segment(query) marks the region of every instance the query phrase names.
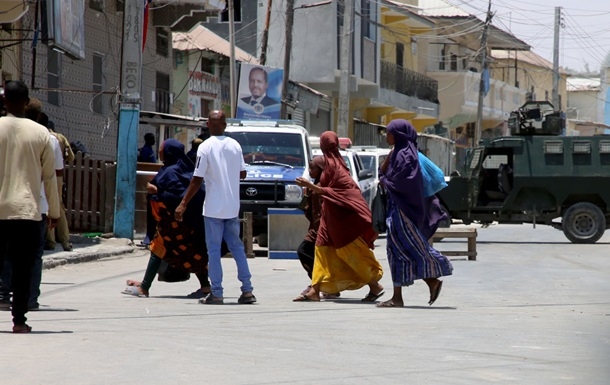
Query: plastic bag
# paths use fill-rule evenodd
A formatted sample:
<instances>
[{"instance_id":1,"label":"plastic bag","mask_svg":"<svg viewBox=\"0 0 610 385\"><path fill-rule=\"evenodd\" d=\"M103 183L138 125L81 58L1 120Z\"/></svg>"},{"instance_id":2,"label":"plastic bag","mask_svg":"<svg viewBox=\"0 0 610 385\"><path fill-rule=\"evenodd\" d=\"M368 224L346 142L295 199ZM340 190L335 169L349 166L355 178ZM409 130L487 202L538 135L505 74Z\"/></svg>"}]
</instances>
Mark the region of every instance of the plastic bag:
<instances>
[{"instance_id":1,"label":"plastic bag","mask_svg":"<svg viewBox=\"0 0 610 385\"><path fill-rule=\"evenodd\" d=\"M419 152L418 156L423 179L424 191L424 196L429 197L435 194L444 188L447 187L447 183L445 182L444 173L437 165L424 155L423 153Z\"/></svg>"}]
</instances>

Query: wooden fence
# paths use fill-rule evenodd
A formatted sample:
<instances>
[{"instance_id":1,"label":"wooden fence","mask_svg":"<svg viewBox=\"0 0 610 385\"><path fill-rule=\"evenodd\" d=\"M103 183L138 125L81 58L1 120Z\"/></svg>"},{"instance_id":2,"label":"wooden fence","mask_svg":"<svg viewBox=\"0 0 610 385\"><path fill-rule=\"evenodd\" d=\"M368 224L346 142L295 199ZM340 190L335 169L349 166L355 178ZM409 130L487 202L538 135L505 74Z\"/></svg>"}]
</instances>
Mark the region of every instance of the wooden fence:
<instances>
[{"instance_id":1,"label":"wooden fence","mask_svg":"<svg viewBox=\"0 0 610 385\"><path fill-rule=\"evenodd\" d=\"M113 232L114 201L116 181L116 164L110 161L94 160L77 152L73 163L66 163L64 171L64 183L66 187L66 214L69 228L71 232Z\"/></svg>"}]
</instances>

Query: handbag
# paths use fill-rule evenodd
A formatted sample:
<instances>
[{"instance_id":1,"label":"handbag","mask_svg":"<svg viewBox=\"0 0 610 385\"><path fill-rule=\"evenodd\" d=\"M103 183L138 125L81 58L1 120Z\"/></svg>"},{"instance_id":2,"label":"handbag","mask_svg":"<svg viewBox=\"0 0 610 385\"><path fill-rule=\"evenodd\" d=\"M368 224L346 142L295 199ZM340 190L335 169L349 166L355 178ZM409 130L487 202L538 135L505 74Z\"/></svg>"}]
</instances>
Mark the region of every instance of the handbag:
<instances>
[{"instance_id":1,"label":"handbag","mask_svg":"<svg viewBox=\"0 0 610 385\"><path fill-rule=\"evenodd\" d=\"M166 261L162 260L161 264L158 271L158 281L167 282L181 282L189 280L190 276L189 272L183 269L180 269L168 264Z\"/></svg>"},{"instance_id":2,"label":"handbag","mask_svg":"<svg viewBox=\"0 0 610 385\"><path fill-rule=\"evenodd\" d=\"M429 197L435 194L444 188L447 187L447 183L445 182L444 173L438 166L422 153L420 151L418 155L423 180L424 194L425 197Z\"/></svg>"},{"instance_id":3,"label":"handbag","mask_svg":"<svg viewBox=\"0 0 610 385\"><path fill-rule=\"evenodd\" d=\"M372 213L372 225L374 230L378 233L385 233L387 229L386 222L386 194L382 185L379 184L377 190L375 197L373 199L371 211Z\"/></svg>"}]
</instances>

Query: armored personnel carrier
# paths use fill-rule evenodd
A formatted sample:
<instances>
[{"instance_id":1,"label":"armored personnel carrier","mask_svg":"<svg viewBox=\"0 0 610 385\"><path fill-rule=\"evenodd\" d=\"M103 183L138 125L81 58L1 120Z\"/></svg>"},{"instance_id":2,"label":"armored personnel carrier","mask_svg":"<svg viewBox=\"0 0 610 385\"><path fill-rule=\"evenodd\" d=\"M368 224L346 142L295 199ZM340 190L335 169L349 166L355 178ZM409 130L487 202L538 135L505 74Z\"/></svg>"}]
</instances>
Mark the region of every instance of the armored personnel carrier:
<instances>
[{"instance_id":1,"label":"armored personnel carrier","mask_svg":"<svg viewBox=\"0 0 610 385\"><path fill-rule=\"evenodd\" d=\"M497 223L516 224L527 223L548 225L563 231L566 237L573 243L594 243L602 237L610 222L610 136L562 136L565 129L565 118L548 102L527 102L519 110L512 113L509 122L511 136L481 142L478 147L470 149L465 163L460 172L450 177L448 187L438 193L439 199L452 219L461 219L465 224L476 223Z\"/></svg>"}]
</instances>

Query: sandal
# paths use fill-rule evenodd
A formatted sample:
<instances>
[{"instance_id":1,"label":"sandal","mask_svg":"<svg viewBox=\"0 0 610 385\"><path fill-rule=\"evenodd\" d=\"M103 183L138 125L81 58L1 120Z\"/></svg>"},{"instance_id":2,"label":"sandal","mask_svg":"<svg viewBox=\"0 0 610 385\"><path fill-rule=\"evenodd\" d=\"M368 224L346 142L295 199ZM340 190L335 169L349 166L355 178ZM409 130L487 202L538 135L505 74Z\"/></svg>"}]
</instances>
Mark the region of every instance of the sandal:
<instances>
[{"instance_id":1,"label":"sandal","mask_svg":"<svg viewBox=\"0 0 610 385\"><path fill-rule=\"evenodd\" d=\"M293 299L293 302L318 302L321 300L317 299L313 299L305 295L299 295Z\"/></svg>"},{"instance_id":2,"label":"sandal","mask_svg":"<svg viewBox=\"0 0 610 385\"><path fill-rule=\"evenodd\" d=\"M211 292L212 291L204 292L203 293L202 289L197 289L197 290L187 295L186 297L192 299L198 299L207 297Z\"/></svg>"},{"instance_id":3,"label":"sandal","mask_svg":"<svg viewBox=\"0 0 610 385\"><path fill-rule=\"evenodd\" d=\"M29 333L33 330L32 329L29 325L25 324L21 324L23 325L14 325L12 330L14 334L15 333Z\"/></svg>"},{"instance_id":4,"label":"sandal","mask_svg":"<svg viewBox=\"0 0 610 385\"><path fill-rule=\"evenodd\" d=\"M405 305L400 305L395 303L391 298L390 300L383 302L378 303L374 306L381 308L395 308L402 307Z\"/></svg>"},{"instance_id":5,"label":"sandal","mask_svg":"<svg viewBox=\"0 0 610 385\"><path fill-rule=\"evenodd\" d=\"M256 302L257 302L257 300L255 296L253 294L249 296L245 296L243 293L238 299L238 303L241 304L252 304Z\"/></svg>"},{"instance_id":6,"label":"sandal","mask_svg":"<svg viewBox=\"0 0 610 385\"><path fill-rule=\"evenodd\" d=\"M214 304L219 305L224 303L223 297L217 297L210 293L207 297L199 299L198 303L201 304Z\"/></svg>"},{"instance_id":7,"label":"sandal","mask_svg":"<svg viewBox=\"0 0 610 385\"><path fill-rule=\"evenodd\" d=\"M140 286L127 286L124 291L120 292L123 294L139 297L148 297L149 295L148 291L144 291Z\"/></svg>"},{"instance_id":8,"label":"sandal","mask_svg":"<svg viewBox=\"0 0 610 385\"><path fill-rule=\"evenodd\" d=\"M376 294L371 292L370 292L360 301L362 302L374 302L384 294L385 293L383 290Z\"/></svg>"}]
</instances>

